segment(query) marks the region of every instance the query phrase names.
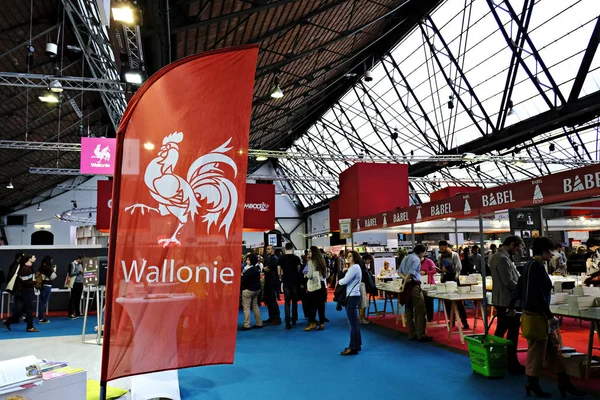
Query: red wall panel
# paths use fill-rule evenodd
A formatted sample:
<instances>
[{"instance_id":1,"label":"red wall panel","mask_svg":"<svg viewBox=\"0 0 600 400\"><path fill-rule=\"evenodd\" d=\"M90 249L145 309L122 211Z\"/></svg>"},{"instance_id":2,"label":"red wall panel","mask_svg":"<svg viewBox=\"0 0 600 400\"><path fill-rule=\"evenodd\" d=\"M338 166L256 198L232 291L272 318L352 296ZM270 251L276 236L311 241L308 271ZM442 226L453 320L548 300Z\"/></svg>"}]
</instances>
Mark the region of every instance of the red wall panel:
<instances>
[{"instance_id":1,"label":"red wall panel","mask_svg":"<svg viewBox=\"0 0 600 400\"><path fill-rule=\"evenodd\" d=\"M437 201L447 199L455 196L459 194L469 193L476 192L483 189L480 187L473 187L449 186L442 189L435 191L430 194L430 202Z\"/></svg>"},{"instance_id":2,"label":"red wall panel","mask_svg":"<svg viewBox=\"0 0 600 400\"><path fill-rule=\"evenodd\" d=\"M356 218L384 212L400 207L409 206L408 165L403 164L357 163L340 174L339 218Z\"/></svg>"},{"instance_id":3,"label":"red wall panel","mask_svg":"<svg viewBox=\"0 0 600 400\"><path fill-rule=\"evenodd\" d=\"M339 199L337 199L330 201L329 206L330 233L331 232L337 232L340 230L339 225Z\"/></svg>"}]
</instances>

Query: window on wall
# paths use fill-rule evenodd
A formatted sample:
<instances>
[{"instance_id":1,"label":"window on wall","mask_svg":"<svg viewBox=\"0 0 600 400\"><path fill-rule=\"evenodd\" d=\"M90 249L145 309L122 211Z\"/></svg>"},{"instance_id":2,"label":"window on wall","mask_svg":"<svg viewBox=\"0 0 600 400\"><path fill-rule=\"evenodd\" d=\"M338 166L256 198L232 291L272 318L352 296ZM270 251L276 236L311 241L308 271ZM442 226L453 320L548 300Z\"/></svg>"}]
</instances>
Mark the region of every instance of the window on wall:
<instances>
[{"instance_id":1,"label":"window on wall","mask_svg":"<svg viewBox=\"0 0 600 400\"><path fill-rule=\"evenodd\" d=\"M52 232L47 231L43 230L40 230L33 233L32 232L31 239L31 245L54 245L54 236Z\"/></svg>"}]
</instances>

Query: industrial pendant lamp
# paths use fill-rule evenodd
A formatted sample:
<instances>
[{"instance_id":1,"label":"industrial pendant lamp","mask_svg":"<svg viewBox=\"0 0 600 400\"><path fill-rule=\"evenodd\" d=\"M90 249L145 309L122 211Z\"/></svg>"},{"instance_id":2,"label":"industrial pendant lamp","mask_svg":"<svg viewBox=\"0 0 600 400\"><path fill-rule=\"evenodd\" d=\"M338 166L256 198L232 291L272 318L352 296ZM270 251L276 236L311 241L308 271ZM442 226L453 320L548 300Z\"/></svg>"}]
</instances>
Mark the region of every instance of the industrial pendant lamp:
<instances>
[{"instance_id":1,"label":"industrial pendant lamp","mask_svg":"<svg viewBox=\"0 0 600 400\"><path fill-rule=\"evenodd\" d=\"M39 100L45 103L58 103L59 101L59 96L54 92L50 90L48 90L44 92L44 94L38 97Z\"/></svg>"},{"instance_id":2,"label":"industrial pendant lamp","mask_svg":"<svg viewBox=\"0 0 600 400\"><path fill-rule=\"evenodd\" d=\"M256 161L261 162L269 160L267 159L269 158L264 155L259 155L256 157Z\"/></svg>"},{"instance_id":3,"label":"industrial pendant lamp","mask_svg":"<svg viewBox=\"0 0 600 400\"><path fill-rule=\"evenodd\" d=\"M273 84L270 91L270 97L274 99L278 99L284 97L284 94L282 90L279 85L280 84L279 77L275 77Z\"/></svg>"}]
</instances>

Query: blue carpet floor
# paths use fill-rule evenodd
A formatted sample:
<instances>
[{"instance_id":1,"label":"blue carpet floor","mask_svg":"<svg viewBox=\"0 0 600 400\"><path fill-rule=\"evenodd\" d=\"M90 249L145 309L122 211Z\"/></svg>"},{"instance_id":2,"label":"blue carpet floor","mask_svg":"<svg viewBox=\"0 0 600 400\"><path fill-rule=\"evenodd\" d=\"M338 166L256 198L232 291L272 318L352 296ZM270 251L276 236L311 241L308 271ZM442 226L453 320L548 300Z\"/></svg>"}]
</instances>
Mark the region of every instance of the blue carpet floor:
<instances>
[{"instance_id":1,"label":"blue carpet floor","mask_svg":"<svg viewBox=\"0 0 600 400\"><path fill-rule=\"evenodd\" d=\"M12 331L9 331L0 323L0 340L7 339L18 339L32 337L45 337L62 336L81 335L83 327L83 318L79 318L74 320L70 320L66 317L48 317L52 321L48 324L38 324L36 319L34 319L34 326L41 331L37 333L30 333L26 332L26 324L23 320L21 323L11 325ZM86 333L90 334L94 334L94 328L96 325L96 315L88 317L86 329Z\"/></svg>"},{"instance_id":2,"label":"blue carpet floor","mask_svg":"<svg viewBox=\"0 0 600 400\"><path fill-rule=\"evenodd\" d=\"M224 400L240 398L247 400L281 399L286 400L327 399L353 400L397 398L409 397L413 399L496 399L525 398L525 378L507 375L504 379L491 380L472 373L469 358L436 344L422 344L409 341L407 337L384 328L371 325L362 328L363 350L358 356L342 356L338 354L348 345L349 332L344 312L336 312L334 304L328 303L326 315L331 321L323 332L304 332L304 322L291 331L286 331L284 325L238 333L236 357L234 365L212 366L187 369L180 371L180 383L182 400ZM558 398L556 384L550 381L543 381L544 388Z\"/></svg>"},{"instance_id":3,"label":"blue carpet floor","mask_svg":"<svg viewBox=\"0 0 600 400\"><path fill-rule=\"evenodd\" d=\"M348 344L349 332L344 312L336 312L334 303L328 303L326 315L331 321L323 332L304 332L305 322L302 318L292 331L286 331L284 325L238 333L235 363L231 365L211 366L180 370L180 383L182 400L226 400L240 398L247 400L281 399L285 400L328 399L352 400L398 398L408 396L412 399L496 399L525 398L524 388L525 378L508 375L503 379L491 380L472 373L468 357L440 344L421 344L409 341L405 335L376 325L362 326L363 350L358 356L343 356L339 354ZM42 332L34 334L25 333L25 323L13 326L12 333L0 327L0 339L81 335L83 319L69 320L65 317L55 317L50 324L37 326ZM552 393L554 398L560 398L554 381L542 380L543 387ZM88 332L93 333L95 316L88 320ZM266 310L263 306L263 318L267 319ZM585 398L600 398L598 395Z\"/></svg>"}]
</instances>

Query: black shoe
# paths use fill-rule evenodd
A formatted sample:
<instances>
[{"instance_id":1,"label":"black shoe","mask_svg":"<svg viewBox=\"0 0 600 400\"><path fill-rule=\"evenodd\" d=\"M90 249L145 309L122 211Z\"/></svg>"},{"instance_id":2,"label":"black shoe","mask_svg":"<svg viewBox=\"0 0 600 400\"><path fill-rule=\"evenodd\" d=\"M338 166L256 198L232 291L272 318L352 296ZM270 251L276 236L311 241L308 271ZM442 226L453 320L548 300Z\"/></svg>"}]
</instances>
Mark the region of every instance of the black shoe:
<instances>
[{"instance_id":1,"label":"black shoe","mask_svg":"<svg viewBox=\"0 0 600 400\"><path fill-rule=\"evenodd\" d=\"M262 329L263 327L263 325L255 325L251 327L253 328L251 329Z\"/></svg>"},{"instance_id":2,"label":"black shoe","mask_svg":"<svg viewBox=\"0 0 600 400\"><path fill-rule=\"evenodd\" d=\"M463 330L469 330L471 329L468 323L464 322L463 323Z\"/></svg>"},{"instance_id":3,"label":"black shoe","mask_svg":"<svg viewBox=\"0 0 600 400\"><path fill-rule=\"evenodd\" d=\"M410 341L416 341L418 339L415 335L414 337L409 338Z\"/></svg>"},{"instance_id":4,"label":"black shoe","mask_svg":"<svg viewBox=\"0 0 600 400\"><path fill-rule=\"evenodd\" d=\"M507 370L509 374L514 375L521 375L525 374L525 367L522 365L518 363L514 363L516 364L510 364L507 366Z\"/></svg>"},{"instance_id":5,"label":"black shoe","mask_svg":"<svg viewBox=\"0 0 600 400\"><path fill-rule=\"evenodd\" d=\"M419 338L416 340L419 342L425 343L426 342L431 342L433 341L433 337L428 336L424 336Z\"/></svg>"},{"instance_id":6,"label":"black shoe","mask_svg":"<svg viewBox=\"0 0 600 400\"><path fill-rule=\"evenodd\" d=\"M243 326L241 327L237 330L244 331L248 331L252 329L249 327L245 327Z\"/></svg>"},{"instance_id":7,"label":"black shoe","mask_svg":"<svg viewBox=\"0 0 600 400\"><path fill-rule=\"evenodd\" d=\"M286 330L290 330L292 329L292 325L288 323L286 323Z\"/></svg>"},{"instance_id":8,"label":"black shoe","mask_svg":"<svg viewBox=\"0 0 600 400\"><path fill-rule=\"evenodd\" d=\"M77 316L73 315L70 315L68 318L71 320L77 319Z\"/></svg>"},{"instance_id":9,"label":"black shoe","mask_svg":"<svg viewBox=\"0 0 600 400\"><path fill-rule=\"evenodd\" d=\"M345 350L341 352L341 355L345 356L350 355L356 355L358 354L358 350L354 350L349 348L346 348Z\"/></svg>"},{"instance_id":10,"label":"black shoe","mask_svg":"<svg viewBox=\"0 0 600 400\"><path fill-rule=\"evenodd\" d=\"M273 320L274 319L269 318L269 319L263 321L264 324L271 324Z\"/></svg>"},{"instance_id":11,"label":"black shoe","mask_svg":"<svg viewBox=\"0 0 600 400\"><path fill-rule=\"evenodd\" d=\"M270 323L270 324L274 326L279 325L283 324L282 323L281 319L277 320L275 320Z\"/></svg>"},{"instance_id":12,"label":"black shoe","mask_svg":"<svg viewBox=\"0 0 600 400\"><path fill-rule=\"evenodd\" d=\"M10 322L6 321L8 320L3 320L2 322L6 328L10 331L11 331L11 326Z\"/></svg>"},{"instance_id":13,"label":"black shoe","mask_svg":"<svg viewBox=\"0 0 600 400\"><path fill-rule=\"evenodd\" d=\"M331 322L326 318L324 318L324 322L327 323Z\"/></svg>"},{"instance_id":14,"label":"black shoe","mask_svg":"<svg viewBox=\"0 0 600 400\"><path fill-rule=\"evenodd\" d=\"M566 373L561 373L563 374L558 374L558 387L560 392L563 399L565 399L567 393L573 396L578 397L582 397L586 395L586 393L577 389L572 383L569 377Z\"/></svg>"},{"instance_id":15,"label":"black shoe","mask_svg":"<svg viewBox=\"0 0 600 400\"><path fill-rule=\"evenodd\" d=\"M51 322L47 319L42 319L37 321L39 322L37 323L42 324L47 324Z\"/></svg>"},{"instance_id":16,"label":"black shoe","mask_svg":"<svg viewBox=\"0 0 600 400\"><path fill-rule=\"evenodd\" d=\"M526 394L528 398L529 397L530 397L532 391L536 397L541 398L550 398L551 394L543 391L540 386L539 383L539 378L537 377L527 376L526 390Z\"/></svg>"},{"instance_id":17,"label":"black shoe","mask_svg":"<svg viewBox=\"0 0 600 400\"><path fill-rule=\"evenodd\" d=\"M292 320L291 324L293 325L291 326L296 326L296 322L298 322L296 320Z\"/></svg>"}]
</instances>

